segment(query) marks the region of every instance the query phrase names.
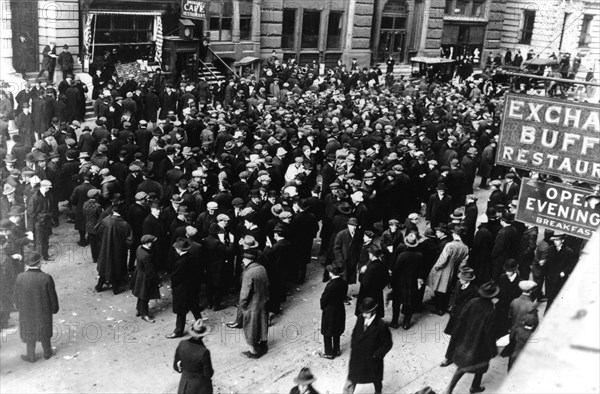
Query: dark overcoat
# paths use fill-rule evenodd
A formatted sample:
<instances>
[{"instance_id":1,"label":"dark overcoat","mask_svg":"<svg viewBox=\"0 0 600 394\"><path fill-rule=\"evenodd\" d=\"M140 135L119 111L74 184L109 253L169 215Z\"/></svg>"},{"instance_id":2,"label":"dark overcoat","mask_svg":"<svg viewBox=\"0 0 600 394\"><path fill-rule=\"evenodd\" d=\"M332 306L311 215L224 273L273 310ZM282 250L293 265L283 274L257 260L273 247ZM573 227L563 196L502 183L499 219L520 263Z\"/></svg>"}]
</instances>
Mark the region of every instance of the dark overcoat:
<instances>
[{"instance_id":1,"label":"dark overcoat","mask_svg":"<svg viewBox=\"0 0 600 394\"><path fill-rule=\"evenodd\" d=\"M86 226L85 220L85 216L83 210L83 205L88 199L87 194L89 190L94 189L94 186L88 182L84 182L84 183L76 187L75 188L70 196L69 201L75 212L75 230L85 230Z\"/></svg>"},{"instance_id":2,"label":"dark overcoat","mask_svg":"<svg viewBox=\"0 0 600 394\"><path fill-rule=\"evenodd\" d=\"M171 282L173 303L172 306L174 314L187 314L195 304L199 304L199 290L200 282L194 274L196 272L194 257L191 253L187 252L181 255L176 254L174 262L172 265Z\"/></svg>"},{"instance_id":3,"label":"dark overcoat","mask_svg":"<svg viewBox=\"0 0 600 394\"><path fill-rule=\"evenodd\" d=\"M132 242L132 234L131 227L121 216L111 215L99 222L97 232L100 242L101 247L97 262L97 268L99 275L105 277L108 281L121 280L127 277L127 263L128 249Z\"/></svg>"},{"instance_id":4,"label":"dark overcoat","mask_svg":"<svg viewBox=\"0 0 600 394\"><path fill-rule=\"evenodd\" d=\"M384 366L384 357L391 349L393 345L391 334L386 323L377 317L371 322L366 331L364 329L364 319L361 314L358 318L351 337L351 351L349 363L349 367L348 380L360 384L377 382L383 380Z\"/></svg>"},{"instance_id":5,"label":"dark overcoat","mask_svg":"<svg viewBox=\"0 0 600 394\"><path fill-rule=\"evenodd\" d=\"M348 287L347 283L340 277L329 280L320 298L320 307L322 311L321 326L321 334L325 336L341 336L345 329L345 325L346 315L344 302L347 295Z\"/></svg>"},{"instance_id":6,"label":"dark overcoat","mask_svg":"<svg viewBox=\"0 0 600 394\"><path fill-rule=\"evenodd\" d=\"M491 279L492 273L491 253L494 246L494 237L491 231L488 229L487 224L481 224L475 234L471 251L470 250L468 265L474 270L477 277L478 283L485 283Z\"/></svg>"},{"instance_id":7,"label":"dark overcoat","mask_svg":"<svg viewBox=\"0 0 600 394\"><path fill-rule=\"evenodd\" d=\"M497 282L500 288L499 299L495 306L494 333L497 339L507 334L512 325L509 316L510 305L512 301L520 296L522 292L519 287L519 283L521 280L517 274L516 278L511 282L505 273L500 276Z\"/></svg>"},{"instance_id":8,"label":"dark overcoat","mask_svg":"<svg viewBox=\"0 0 600 394\"><path fill-rule=\"evenodd\" d=\"M496 339L493 334L493 327L492 325L495 311L493 302L489 299L478 297L468 302L463 309L461 315L459 316L449 345L453 350L449 360L455 363L458 367L459 371L471 373L486 372L488 368L490 360L497 354Z\"/></svg>"},{"instance_id":9,"label":"dark overcoat","mask_svg":"<svg viewBox=\"0 0 600 394\"><path fill-rule=\"evenodd\" d=\"M212 377L214 373L211 360L210 352L205 346L202 339L196 339L192 338L180 342L175 353L173 368L179 372L178 364L181 360L181 370L182 376L178 388L178 394L213 394Z\"/></svg>"},{"instance_id":10,"label":"dark overcoat","mask_svg":"<svg viewBox=\"0 0 600 394\"><path fill-rule=\"evenodd\" d=\"M425 274L423 270L424 260L423 254L415 248L408 248L397 256L392 269L392 278L391 283L394 294L402 305L407 306L415 306L420 304L420 294L418 284L418 279L425 280Z\"/></svg>"},{"instance_id":11,"label":"dark overcoat","mask_svg":"<svg viewBox=\"0 0 600 394\"><path fill-rule=\"evenodd\" d=\"M286 289L285 282L286 274L289 269L292 259L295 255L294 250L291 243L285 239L281 239L270 247L264 248L265 266L269 280L269 298L272 300L281 302L285 300L286 296Z\"/></svg>"},{"instance_id":12,"label":"dark overcoat","mask_svg":"<svg viewBox=\"0 0 600 394\"><path fill-rule=\"evenodd\" d=\"M376 315L380 318L384 318L384 313L383 290L388 284L390 280L388 269L382 261L377 259L367 262L365 271L362 276L361 283L357 299L355 312L356 316L360 314L358 308L363 300L368 297L374 299L377 304Z\"/></svg>"},{"instance_id":13,"label":"dark overcoat","mask_svg":"<svg viewBox=\"0 0 600 394\"><path fill-rule=\"evenodd\" d=\"M478 293L477 288L472 282L464 289L462 289L462 285L459 280L455 286L454 292L452 294L450 301L450 317L446 327L444 333L448 335L452 335L452 333L459 317L464 307L470 300L479 296Z\"/></svg>"},{"instance_id":14,"label":"dark overcoat","mask_svg":"<svg viewBox=\"0 0 600 394\"><path fill-rule=\"evenodd\" d=\"M154 260L150 251L142 246L139 246L137 250L136 259L136 267L131 287L134 296L142 300L159 299L161 298L159 287L160 279L155 266Z\"/></svg>"},{"instance_id":15,"label":"dark overcoat","mask_svg":"<svg viewBox=\"0 0 600 394\"><path fill-rule=\"evenodd\" d=\"M57 313L59 309L58 299L53 278L39 269L30 269L21 273L17 277L15 287L15 300L16 306L19 312L19 322L20 336L23 342L32 341L40 341L52 338L52 315Z\"/></svg>"}]
</instances>

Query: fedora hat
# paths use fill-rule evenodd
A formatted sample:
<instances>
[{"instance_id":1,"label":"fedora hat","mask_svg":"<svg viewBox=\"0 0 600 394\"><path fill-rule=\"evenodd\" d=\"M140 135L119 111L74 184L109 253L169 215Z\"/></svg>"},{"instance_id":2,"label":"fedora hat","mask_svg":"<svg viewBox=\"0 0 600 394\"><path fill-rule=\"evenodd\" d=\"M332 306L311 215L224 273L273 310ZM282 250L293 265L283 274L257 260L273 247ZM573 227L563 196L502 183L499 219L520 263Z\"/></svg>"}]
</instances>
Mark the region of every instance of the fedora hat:
<instances>
[{"instance_id":1,"label":"fedora hat","mask_svg":"<svg viewBox=\"0 0 600 394\"><path fill-rule=\"evenodd\" d=\"M565 239L566 234L562 233L553 233L550 237L549 236L550 240L554 240Z\"/></svg>"},{"instance_id":2,"label":"fedora hat","mask_svg":"<svg viewBox=\"0 0 600 394\"><path fill-rule=\"evenodd\" d=\"M188 251L191 247L191 243L188 239L184 238L178 238L176 242L173 245L174 248L183 251Z\"/></svg>"},{"instance_id":3,"label":"fedora hat","mask_svg":"<svg viewBox=\"0 0 600 394\"><path fill-rule=\"evenodd\" d=\"M363 299L359 306L359 313L369 313L375 311L378 305L373 298L367 297Z\"/></svg>"},{"instance_id":4,"label":"fedora hat","mask_svg":"<svg viewBox=\"0 0 600 394\"><path fill-rule=\"evenodd\" d=\"M0 230L7 230L12 229L13 224L12 223L10 220L6 219L2 219L1 221L0 219Z\"/></svg>"},{"instance_id":5,"label":"fedora hat","mask_svg":"<svg viewBox=\"0 0 600 394\"><path fill-rule=\"evenodd\" d=\"M17 190L13 186L7 183L5 183L3 189L3 195L9 195L15 192Z\"/></svg>"},{"instance_id":6,"label":"fedora hat","mask_svg":"<svg viewBox=\"0 0 600 394\"><path fill-rule=\"evenodd\" d=\"M467 280L469 281L474 280L476 276L475 277L474 271L472 268L468 267L464 267L460 272L458 276L459 279Z\"/></svg>"},{"instance_id":7,"label":"fedora hat","mask_svg":"<svg viewBox=\"0 0 600 394\"><path fill-rule=\"evenodd\" d=\"M417 247L419 243L417 237L415 233L411 232L412 233L407 234L405 238L405 243L407 247L412 248Z\"/></svg>"},{"instance_id":8,"label":"fedora hat","mask_svg":"<svg viewBox=\"0 0 600 394\"><path fill-rule=\"evenodd\" d=\"M29 266L32 266L37 264L38 263L42 260L42 258L41 254L37 252L34 252L30 254L26 260L25 264Z\"/></svg>"},{"instance_id":9,"label":"fedora hat","mask_svg":"<svg viewBox=\"0 0 600 394\"><path fill-rule=\"evenodd\" d=\"M190 336L194 339L198 339L203 337L207 335L208 331L206 327L203 323L203 320L200 318L195 321L191 326L189 332Z\"/></svg>"},{"instance_id":10,"label":"fedora hat","mask_svg":"<svg viewBox=\"0 0 600 394\"><path fill-rule=\"evenodd\" d=\"M495 297L499 294L500 290L499 286L495 284L495 282L491 281L480 286L478 290L479 295L483 298L485 298L490 299Z\"/></svg>"},{"instance_id":11,"label":"fedora hat","mask_svg":"<svg viewBox=\"0 0 600 394\"><path fill-rule=\"evenodd\" d=\"M454 220L460 220L462 221L465 217L465 215L462 209L458 208L453 211L453 212L450 216L451 219Z\"/></svg>"},{"instance_id":12,"label":"fedora hat","mask_svg":"<svg viewBox=\"0 0 600 394\"><path fill-rule=\"evenodd\" d=\"M336 276L340 276L343 274L344 270L342 266L335 264L330 264L326 266L327 271L331 274Z\"/></svg>"},{"instance_id":13,"label":"fedora hat","mask_svg":"<svg viewBox=\"0 0 600 394\"><path fill-rule=\"evenodd\" d=\"M514 259L507 259L503 266L503 270L506 271L516 271L518 268L518 262Z\"/></svg>"},{"instance_id":14,"label":"fedora hat","mask_svg":"<svg viewBox=\"0 0 600 394\"><path fill-rule=\"evenodd\" d=\"M343 202L339 204L337 208L338 212L344 215L348 215L351 214L352 210L352 208L350 204L346 202Z\"/></svg>"},{"instance_id":15,"label":"fedora hat","mask_svg":"<svg viewBox=\"0 0 600 394\"><path fill-rule=\"evenodd\" d=\"M243 248L244 249L250 249L257 248L259 245L255 238L254 237L250 235L246 235L245 237L240 240L240 244Z\"/></svg>"},{"instance_id":16,"label":"fedora hat","mask_svg":"<svg viewBox=\"0 0 600 394\"><path fill-rule=\"evenodd\" d=\"M7 216L19 216L25 214L25 207L20 205L13 205L9 210Z\"/></svg>"},{"instance_id":17,"label":"fedora hat","mask_svg":"<svg viewBox=\"0 0 600 394\"><path fill-rule=\"evenodd\" d=\"M305 367L300 370L299 375L295 378L294 379L294 383L298 384L307 385L308 385L316 381L316 379L313 375L308 367Z\"/></svg>"}]
</instances>

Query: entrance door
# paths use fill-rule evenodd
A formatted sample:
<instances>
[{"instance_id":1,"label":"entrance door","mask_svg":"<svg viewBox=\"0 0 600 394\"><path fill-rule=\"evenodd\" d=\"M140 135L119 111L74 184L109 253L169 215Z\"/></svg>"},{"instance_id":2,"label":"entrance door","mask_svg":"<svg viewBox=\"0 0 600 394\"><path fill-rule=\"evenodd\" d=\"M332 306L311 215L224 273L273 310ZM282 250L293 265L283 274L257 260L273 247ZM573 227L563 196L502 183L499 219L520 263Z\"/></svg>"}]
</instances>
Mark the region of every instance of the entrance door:
<instances>
[{"instance_id":1,"label":"entrance door","mask_svg":"<svg viewBox=\"0 0 600 394\"><path fill-rule=\"evenodd\" d=\"M395 59L398 64L404 61L405 41L406 31L384 30L380 32L379 51L378 49L379 57L379 61L386 61L391 56Z\"/></svg>"},{"instance_id":2,"label":"entrance door","mask_svg":"<svg viewBox=\"0 0 600 394\"><path fill-rule=\"evenodd\" d=\"M20 56L27 60L23 63L29 65L25 71L29 72L38 71L40 62L40 51L38 45L38 1L33 1L10 0L11 21L13 50L13 56ZM25 43L19 43L21 33L25 38ZM44 45L49 44L46 41ZM6 6L3 3L2 7Z\"/></svg>"}]
</instances>

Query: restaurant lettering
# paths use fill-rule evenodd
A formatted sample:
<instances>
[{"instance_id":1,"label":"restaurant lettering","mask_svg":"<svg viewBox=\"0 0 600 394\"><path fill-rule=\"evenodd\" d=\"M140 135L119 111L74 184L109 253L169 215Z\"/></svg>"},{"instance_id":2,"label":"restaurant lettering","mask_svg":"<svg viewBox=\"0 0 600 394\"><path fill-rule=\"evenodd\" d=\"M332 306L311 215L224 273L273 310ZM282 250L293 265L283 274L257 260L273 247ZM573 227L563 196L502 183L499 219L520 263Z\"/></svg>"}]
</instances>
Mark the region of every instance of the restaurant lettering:
<instances>
[{"instance_id":1,"label":"restaurant lettering","mask_svg":"<svg viewBox=\"0 0 600 394\"><path fill-rule=\"evenodd\" d=\"M182 17L186 17L196 19L204 19L206 16L206 1L186 0L182 0L181 13Z\"/></svg>"},{"instance_id":2,"label":"restaurant lettering","mask_svg":"<svg viewBox=\"0 0 600 394\"><path fill-rule=\"evenodd\" d=\"M600 182L600 112L597 106L586 104L574 103L552 99L510 94L508 94L498 146L497 159L498 164L587 181Z\"/></svg>"}]
</instances>

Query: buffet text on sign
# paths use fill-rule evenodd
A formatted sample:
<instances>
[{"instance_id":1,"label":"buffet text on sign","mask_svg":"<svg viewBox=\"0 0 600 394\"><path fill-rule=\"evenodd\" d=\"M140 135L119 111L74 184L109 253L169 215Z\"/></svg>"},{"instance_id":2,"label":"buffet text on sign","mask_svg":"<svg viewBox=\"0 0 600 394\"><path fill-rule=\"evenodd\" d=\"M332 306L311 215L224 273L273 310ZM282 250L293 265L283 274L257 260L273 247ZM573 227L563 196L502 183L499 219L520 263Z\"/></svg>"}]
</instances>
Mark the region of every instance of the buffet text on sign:
<instances>
[{"instance_id":1,"label":"buffet text on sign","mask_svg":"<svg viewBox=\"0 0 600 394\"><path fill-rule=\"evenodd\" d=\"M557 183L536 181L529 178L524 178L521 187L516 217L518 221L559 231L581 238L589 239L600 224L600 213L594 209L584 200L592 191Z\"/></svg>"},{"instance_id":2,"label":"buffet text on sign","mask_svg":"<svg viewBox=\"0 0 600 394\"><path fill-rule=\"evenodd\" d=\"M497 153L497 163L508 166L596 183L600 183L600 112L597 105L569 102L561 100L530 96L509 94L506 99Z\"/></svg>"},{"instance_id":3,"label":"buffet text on sign","mask_svg":"<svg viewBox=\"0 0 600 394\"><path fill-rule=\"evenodd\" d=\"M206 15L205 6L206 8L206 1L186 0L182 0L181 16L184 17L196 19L205 19Z\"/></svg>"}]
</instances>

